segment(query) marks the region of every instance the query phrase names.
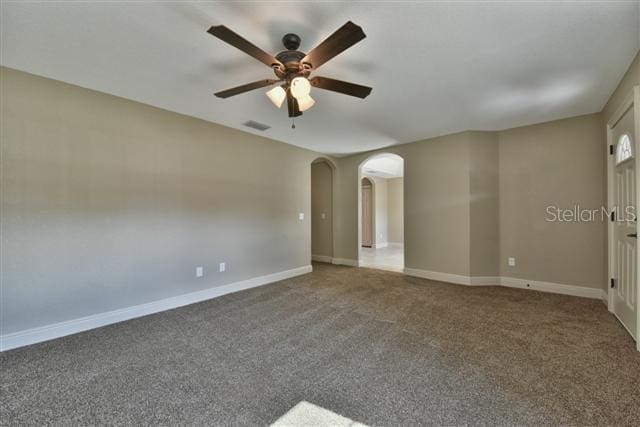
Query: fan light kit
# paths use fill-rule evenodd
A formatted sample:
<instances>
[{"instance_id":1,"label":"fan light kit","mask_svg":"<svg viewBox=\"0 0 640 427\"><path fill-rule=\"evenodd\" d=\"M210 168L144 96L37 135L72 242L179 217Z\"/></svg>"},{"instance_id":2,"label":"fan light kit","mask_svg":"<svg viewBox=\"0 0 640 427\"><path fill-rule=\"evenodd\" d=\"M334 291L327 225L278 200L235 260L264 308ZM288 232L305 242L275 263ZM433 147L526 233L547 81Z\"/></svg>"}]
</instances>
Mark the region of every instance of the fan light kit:
<instances>
[{"instance_id":1,"label":"fan light kit","mask_svg":"<svg viewBox=\"0 0 640 427\"><path fill-rule=\"evenodd\" d=\"M373 88L343 81L317 76L309 79L309 75L323 64L366 37L361 27L349 21L308 53L306 54L297 50L300 45L301 39L297 34L286 34L282 40L286 50L272 56L254 45L225 26L213 26L207 31L212 35L241 50L273 69L277 79L269 79L261 80L215 93L217 97L226 98L260 88L279 84L265 93L277 108L281 108L286 98L289 117L297 117L301 115L315 104L315 100L310 95L312 87L323 89L361 98L366 98L371 92Z\"/></svg>"}]
</instances>

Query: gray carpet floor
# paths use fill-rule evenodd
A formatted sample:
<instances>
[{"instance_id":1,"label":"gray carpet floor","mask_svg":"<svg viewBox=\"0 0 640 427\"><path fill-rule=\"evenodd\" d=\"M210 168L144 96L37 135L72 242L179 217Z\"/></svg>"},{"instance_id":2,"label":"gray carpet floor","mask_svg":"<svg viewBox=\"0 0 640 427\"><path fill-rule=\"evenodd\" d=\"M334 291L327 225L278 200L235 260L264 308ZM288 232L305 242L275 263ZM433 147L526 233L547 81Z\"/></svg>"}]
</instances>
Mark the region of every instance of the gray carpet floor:
<instances>
[{"instance_id":1,"label":"gray carpet floor","mask_svg":"<svg viewBox=\"0 0 640 427\"><path fill-rule=\"evenodd\" d=\"M499 287L465 287L403 276L397 273L315 264L313 273L204 302L1 354L1 424L154 424L267 425L304 400L368 425L542 425L637 425L640 418L640 359L632 340L600 301Z\"/></svg>"}]
</instances>

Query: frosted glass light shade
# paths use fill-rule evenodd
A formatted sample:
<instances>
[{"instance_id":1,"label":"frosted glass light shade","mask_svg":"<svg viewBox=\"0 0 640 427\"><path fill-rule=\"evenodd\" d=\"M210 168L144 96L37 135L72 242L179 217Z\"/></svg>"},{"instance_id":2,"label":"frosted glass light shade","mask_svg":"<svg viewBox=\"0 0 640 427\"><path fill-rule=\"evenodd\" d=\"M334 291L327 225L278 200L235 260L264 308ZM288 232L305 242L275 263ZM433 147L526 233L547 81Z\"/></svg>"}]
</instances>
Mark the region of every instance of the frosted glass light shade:
<instances>
[{"instance_id":1,"label":"frosted glass light shade","mask_svg":"<svg viewBox=\"0 0 640 427\"><path fill-rule=\"evenodd\" d=\"M311 86L310 82L304 77L295 77L291 82L291 93L299 102L303 98L307 97L310 94Z\"/></svg>"},{"instance_id":2,"label":"frosted glass light shade","mask_svg":"<svg viewBox=\"0 0 640 427\"><path fill-rule=\"evenodd\" d=\"M315 103L315 99L314 101L308 94L307 96L300 99L300 98L297 99L299 108L300 111L303 112L307 110L312 107Z\"/></svg>"},{"instance_id":3,"label":"frosted glass light shade","mask_svg":"<svg viewBox=\"0 0 640 427\"><path fill-rule=\"evenodd\" d=\"M279 108L281 107L286 97L286 93L284 89L280 86L276 86L276 87L266 92L266 94L276 107Z\"/></svg>"}]
</instances>

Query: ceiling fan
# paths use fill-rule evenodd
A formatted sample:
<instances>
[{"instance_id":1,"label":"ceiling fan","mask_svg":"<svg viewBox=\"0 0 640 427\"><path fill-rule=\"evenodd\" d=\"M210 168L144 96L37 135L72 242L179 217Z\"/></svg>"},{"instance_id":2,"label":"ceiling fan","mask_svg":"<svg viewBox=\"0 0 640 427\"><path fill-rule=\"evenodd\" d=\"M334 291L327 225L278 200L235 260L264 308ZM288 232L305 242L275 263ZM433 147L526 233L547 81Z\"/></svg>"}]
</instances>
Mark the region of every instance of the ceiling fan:
<instances>
[{"instance_id":1,"label":"ceiling fan","mask_svg":"<svg viewBox=\"0 0 640 427\"><path fill-rule=\"evenodd\" d=\"M309 79L309 75L325 63L366 37L361 27L349 21L309 52L305 54L298 50L301 40L298 35L290 33L285 35L282 40L286 50L278 53L274 56L267 53L223 25L213 26L209 29L208 33L237 48L258 60L273 69L277 79L264 79L215 93L217 97L226 98L264 87L278 85L266 93L270 100L279 108L287 100L289 117L297 117L316 103L310 96L311 86L361 98L367 97L373 89L369 87L325 77L316 76Z\"/></svg>"}]
</instances>

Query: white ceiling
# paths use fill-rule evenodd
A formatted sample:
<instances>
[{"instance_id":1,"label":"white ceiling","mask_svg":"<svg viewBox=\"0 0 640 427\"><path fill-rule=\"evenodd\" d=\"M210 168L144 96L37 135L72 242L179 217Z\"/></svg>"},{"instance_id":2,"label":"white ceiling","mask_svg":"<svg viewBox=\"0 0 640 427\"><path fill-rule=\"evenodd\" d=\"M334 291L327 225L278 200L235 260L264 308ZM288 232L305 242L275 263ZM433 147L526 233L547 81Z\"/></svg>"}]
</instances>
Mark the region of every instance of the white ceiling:
<instances>
[{"instance_id":1,"label":"white ceiling","mask_svg":"<svg viewBox=\"0 0 640 427\"><path fill-rule=\"evenodd\" d=\"M368 160L362 165L361 170L365 175L374 176L385 178L403 177L404 163L402 157L392 154L386 153L384 154L378 155Z\"/></svg>"},{"instance_id":2,"label":"white ceiling","mask_svg":"<svg viewBox=\"0 0 640 427\"><path fill-rule=\"evenodd\" d=\"M347 154L464 130L495 130L599 111L621 78L640 46L640 19L638 2L468 2L448 3L392 2L262 2L195 2L1 2L1 65L83 86L330 154ZM206 33L211 24L224 24L271 53L282 50L281 35L294 31L302 37L301 50L307 51L349 19L363 27L367 38L320 68L316 74L373 86L373 93L365 100L314 89L317 104L296 121L296 130L291 129L285 110L277 110L260 90L224 100L211 95L217 91L273 75L266 66ZM241 126L249 118L273 127L262 133Z\"/></svg>"}]
</instances>

